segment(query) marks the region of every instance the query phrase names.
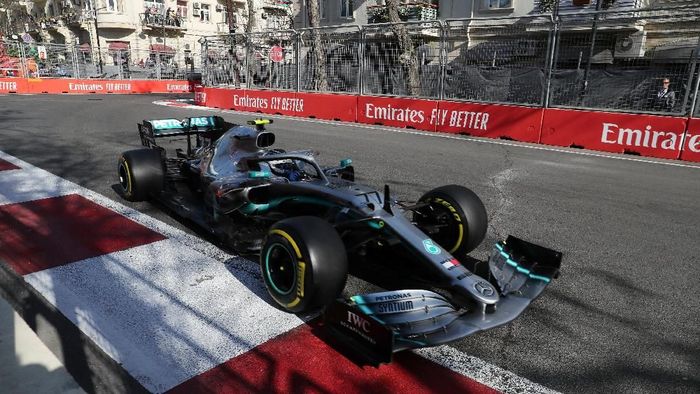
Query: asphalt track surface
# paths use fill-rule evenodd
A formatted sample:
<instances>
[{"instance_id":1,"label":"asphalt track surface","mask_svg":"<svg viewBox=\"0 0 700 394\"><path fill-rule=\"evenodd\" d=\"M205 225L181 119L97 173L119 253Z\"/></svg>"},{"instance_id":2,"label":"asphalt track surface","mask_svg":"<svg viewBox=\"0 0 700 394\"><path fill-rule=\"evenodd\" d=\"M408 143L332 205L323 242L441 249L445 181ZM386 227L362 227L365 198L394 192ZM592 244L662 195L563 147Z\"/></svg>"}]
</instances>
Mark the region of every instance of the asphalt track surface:
<instances>
[{"instance_id":1,"label":"asphalt track surface","mask_svg":"<svg viewBox=\"0 0 700 394\"><path fill-rule=\"evenodd\" d=\"M700 283L699 220L700 166L686 163L592 154L566 149L547 150L533 145L395 131L390 129L304 121L279 118L271 128L277 134L278 146L287 149L314 149L321 152L320 161L327 165L352 156L359 181L379 188L388 183L395 197L409 200L438 185L452 183L470 186L485 201L491 222L486 242L472 254L485 259L489 244L509 233L563 251L565 258L561 276L525 314L507 326L461 340L452 347L553 389L568 392L700 392ZM113 199L120 200L113 188L118 153L139 146L135 124L142 119L190 116L212 112L152 105L157 96L11 96L0 96L0 150ZM126 204L187 232L194 231L150 203ZM241 123L252 116L248 114L223 113L227 120Z\"/></svg>"}]
</instances>

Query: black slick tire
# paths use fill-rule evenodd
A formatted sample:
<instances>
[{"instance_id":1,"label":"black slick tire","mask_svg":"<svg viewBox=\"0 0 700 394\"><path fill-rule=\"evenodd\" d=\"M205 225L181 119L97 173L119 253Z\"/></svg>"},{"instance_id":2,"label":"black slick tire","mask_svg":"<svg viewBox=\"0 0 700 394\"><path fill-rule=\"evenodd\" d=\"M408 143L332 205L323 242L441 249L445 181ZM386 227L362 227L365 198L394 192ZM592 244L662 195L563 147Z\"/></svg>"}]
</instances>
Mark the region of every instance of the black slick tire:
<instances>
[{"instance_id":1,"label":"black slick tire","mask_svg":"<svg viewBox=\"0 0 700 394\"><path fill-rule=\"evenodd\" d=\"M118 161L118 173L119 183L123 197L129 201L144 201L150 196L159 192L163 189L164 181L164 174L163 165L160 152L154 149L139 149L123 152Z\"/></svg>"},{"instance_id":2,"label":"black slick tire","mask_svg":"<svg viewBox=\"0 0 700 394\"><path fill-rule=\"evenodd\" d=\"M346 282L348 269L347 256L344 245L334 227L324 220L310 216L286 218L274 224L269 230L260 253L260 263L263 277L269 293L280 307L290 312L297 313L328 305L341 294Z\"/></svg>"},{"instance_id":3,"label":"black slick tire","mask_svg":"<svg viewBox=\"0 0 700 394\"><path fill-rule=\"evenodd\" d=\"M488 221L486 209L482 201L471 189L458 185L446 185L432 190L424 194L418 201L428 203L427 207L422 208L413 215L416 225L433 238L433 240L450 253L456 255L468 253L477 247L484 239L487 231ZM433 231L423 230L431 227L438 229Z\"/></svg>"}]
</instances>

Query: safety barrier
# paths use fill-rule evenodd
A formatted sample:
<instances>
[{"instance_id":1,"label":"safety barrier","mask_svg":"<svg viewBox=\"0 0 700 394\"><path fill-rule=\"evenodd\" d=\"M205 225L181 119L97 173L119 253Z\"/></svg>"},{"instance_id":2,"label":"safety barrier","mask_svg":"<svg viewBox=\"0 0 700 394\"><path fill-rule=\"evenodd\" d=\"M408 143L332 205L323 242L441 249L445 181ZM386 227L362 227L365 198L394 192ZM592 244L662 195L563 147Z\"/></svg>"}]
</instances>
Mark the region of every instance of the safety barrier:
<instances>
[{"instance_id":1,"label":"safety barrier","mask_svg":"<svg viewBox=\"0 0 700 394\"><path fill-rule=\"evenodd\" d=\"M582 147L588 149L618 153L628 153L661 158L678 159L680 154L680 148L687 125L688 119L683 117L644 115L559 109L547 109L544 117L540 142L549 145Z\"/></svg>"},{"instance_id":2,"label":"safety barrier","mask_svg":"<svg viewBox=\"0 0 700 394\"><path fill-rule=\"evenodd\" d=\"M112 80L90 79L43 79L21 78L0 78L0 93L41 94L117 94L175 93L184 93L193 92L194 84L185 80Z\"/></svg>"},{"instance_id":3,"label":"safety barrier","mask_svg":"<svg viewBox=\"0 0 700 394\"><path fill-rule=\"evenodd\" d=\"M688 124L687 131L685 135L685 140L683 144L684 149L681 153L680 160L700 162L700 118L690 118Z\"/></svg>"},{"instance_id":4,"label":"safety barrier","mask_svg":"<svg viewBox=\"0 0 700 394\"><path fill-rule=\"evenodd\" d=\"M396 97L366 96L266 90L213 88L197 86L195 90L195 104L224 109L314 118L371 124L512 140L558 146L580 148L669 159L678 159L700 162L700 119L683 117L551 108Z\"/></svg>"}]
</instances>

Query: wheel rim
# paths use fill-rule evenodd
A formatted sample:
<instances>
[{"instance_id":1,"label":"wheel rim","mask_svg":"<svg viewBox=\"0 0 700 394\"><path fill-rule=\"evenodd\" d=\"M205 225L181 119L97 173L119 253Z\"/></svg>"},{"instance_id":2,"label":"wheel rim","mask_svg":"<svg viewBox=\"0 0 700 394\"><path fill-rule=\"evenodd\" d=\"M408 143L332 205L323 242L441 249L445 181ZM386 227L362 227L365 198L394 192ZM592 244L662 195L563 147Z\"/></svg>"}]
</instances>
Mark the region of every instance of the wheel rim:
<instances>
[{"instance_id":1,"label":"wheel rim","mask_svg":"<svg viewBox=\"0 0 700 394\"><path fill-rule=\"evenodd\" d=\"M456 213L449 210L452 205L443 200L439 202L432 200L427 208L416 218L416 222L419 227L434 226L438 229L429 233L432 239L439 245L446 249L453 254L459 247L463 240L463 232L464 230L462 222L455 217Z\"/></svg>"},{"instance_id":2,"label":"wheel rim","mask_svg":"<svg viewBox=\"0 0 700 394\"><path fill-rule=\"evenodd\" d=\"M274 291L281 295L287 295L291 293L295 287L297 278L295 268L296 264L296 260L285 246L279 243L275 243L269 247L265 255L265 271L269 282Z\"/></svg>"},{"instance_id":3,"label":"wheel rim","mask_svg":"<svg viewBox=\"0 0 700 394\"><path fill-rule=\"evenodd\" d=\"M123 163L120 163L119 166L118 170L119 178L119 182L121 187L124 192L128 192L129 190L129 175Z\"/></svg>"}]
</instances>

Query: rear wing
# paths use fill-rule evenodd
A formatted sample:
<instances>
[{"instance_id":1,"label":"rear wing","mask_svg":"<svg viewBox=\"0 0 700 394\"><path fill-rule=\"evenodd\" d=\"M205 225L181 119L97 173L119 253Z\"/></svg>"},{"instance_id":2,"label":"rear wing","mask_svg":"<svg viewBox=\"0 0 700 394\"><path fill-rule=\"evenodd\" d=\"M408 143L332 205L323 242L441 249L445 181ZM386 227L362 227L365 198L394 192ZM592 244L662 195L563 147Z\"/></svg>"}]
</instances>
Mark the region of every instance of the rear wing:
<instances>
[{"instance_id":1,"label":"rear wing","mask_svg":"<svg viewBox=\"0 0 700 394\"><path fill-rule=\"evenodd\" d=\"M172 118L168 119L145 120L141 123L137 124L138 130L141 140L143 146L150 148L158 147L156 140L158 138L180 136L186 136L188 144L188 155L191 154L191 136L196 135L198 146L200 137L214 139L218 139L222 134L235 125L234 123L226 122L221 116L203 116L201 117L191 117L180 120Z\"/></svg>"}]
</instances>

